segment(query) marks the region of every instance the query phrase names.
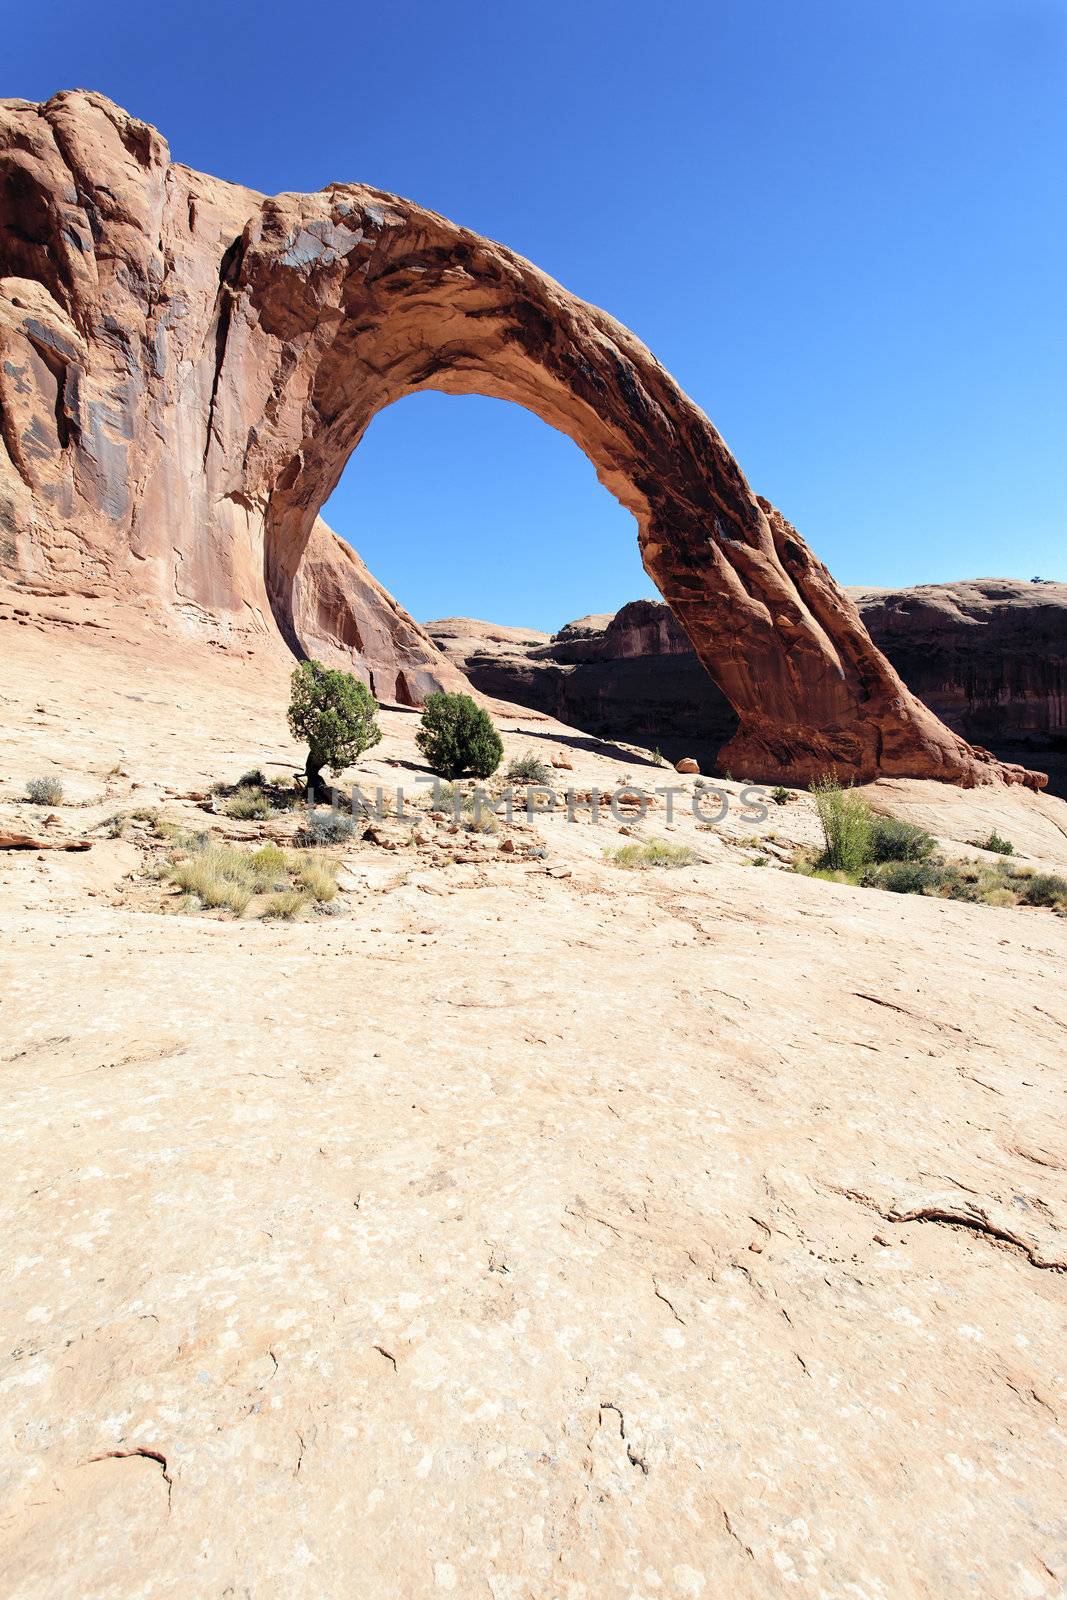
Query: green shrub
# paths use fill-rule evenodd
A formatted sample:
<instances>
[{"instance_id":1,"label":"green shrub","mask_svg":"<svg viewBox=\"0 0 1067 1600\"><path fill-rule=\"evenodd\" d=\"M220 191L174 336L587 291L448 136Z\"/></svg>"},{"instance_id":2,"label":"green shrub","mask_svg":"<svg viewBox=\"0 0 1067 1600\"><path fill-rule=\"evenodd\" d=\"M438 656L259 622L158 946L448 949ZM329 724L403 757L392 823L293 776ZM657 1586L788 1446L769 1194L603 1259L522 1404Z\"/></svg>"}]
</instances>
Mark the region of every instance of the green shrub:
<instances>
[{"instance_id":1,"label":"green shrub","mask_svg":"<svg viewBox=\"0 0 1067 1600\"><path fill-rule=\"evenodd\" d=\"M666 766L666 762L661 750L657 747L652 750L650 757L652 764L658 767Z\"/></svg>"},{"instance_id":2,"label":"green shrub","mask_svg":"<svg viewBox=\"0 0 1067 1600\"><path fill-rule=\"evenodd\" d=\"M694 851L688 847L661 840L651 840L644 843L634 843L605 852L606 859L618 866L629 869L641 869L657 867L678 868L693 864L698 859Z\"/></svg>"},{"instance_id":3,"label":"green shrub","mask_svg":"<svg viewBox=\"0 0 1067 1600\"><path fill-rule=\"evenodd\" d=\"M305 769L308 793L313 793L319 784L323 767L337 774L359 757L364 751L380 741L381 733L376 719L377 703L365 685L350 674L326 667L316 660L306 660L294 671L291 681L291 700L288 713L289 726L295 738L307 741L309 748Z\"/></svg>"},{"instance_id":4,"label":"green shrub","mask_svg":"<svg viewBox=\"0 0 1067 1600\"><path fill-rule=\"evenodd\" d=\"M553 775L549 766L532 752L527 752L524 756L512 760L507 767L505 775L508 781L540 785L548 785Z\"/></svg>"},{"instance_id":5,"label":"green shrub","mask_svg":"<svg viewBox=\"0 0 1067 1600\"><path fill-rule=\"evenodd\" d=\"M1000 836L995 827L984 840L975 841L975 847L1005 856L1010 856L1014 854L1014 846L1012 842Z\"/></svg>"},{"instance_id":6,"label":"green shrub","mask_svg":"<svg viewBox=\"0 0 1067 1600\"><path fill-rule=\"evenodd\" d=\"M239 786L236 791L223 805L224 813L234 819L247 820L261 820L270 816L271 808L268 798L258 786Z\"/></svg>"},{"instance_id":7,"label":"green shrub","mask_svg":"<svg viewBox=\"0 0 1067 1600\"><path fill-rule=\"evenodd\" d=\"M1067 880L1058 875L1046 873L1038 873L1021 880L1017 880L1017 891L1023 903L1031 906L1050 907L1057 909L1067 909Z\"/></svg>"},{"instance_id":8,"label":"green shrub","mask_svg":"<svg viewBox=\"0 0 1067 1600\"><path fill-rule=\"evenodd\" d=\"M793 800L794 796L792 791L784 786L780 785L771 790L771 799L773 803L779 806L783 806L789 803Z\"/></svg>"},{"instance_id":9,"label":"green shrub","mask_svg":"<svg viewBox=\"0 0 1067 1600\"><path fill-rule=\"evenodd\" d=\"M26 796L30 803L42 806L53 806L62 803L64 788L62 780L58 776L50 775L29 780L26 785Z\"/></svg>"},{"instance_id":10,"label":"green shrub","mask_svg":"<svg viewBox=\"0 0 1067 1600\"><path fill-rule=\"evenodd\" d=\"M871 821L868 848L869 859L878 862L913 862L930 858L935 848L935 840L930 834L920 827L897 818L878 815L873 815Z\"/></svg>"},{"instance_id":11,"label":"green shrub","mask_svg":"<svg viewBox=\"0 0 1067 1600\"><path fill-rule=\"evenodd\" d=\"M921 894L933 888L939 881L938 869L930 862L911 860L891 860L880 865L866 870L860 880L865 886L876 887L898 894Z\"/></svg>"},{"instance_id":12,"label":"green shrub","mask_svg":"<svg viewBox=\"0 0 1067 1600\"><path fill-rule=\"evenodd\" d=\"M872 816L866 802L851 790L844 790L833 778L826 778L812 788L824 837L824 849L817 866L852 873L859 872L868 861Z\"/></svg>"},{"instance_id":13,"label":"green shrub","mask_svg":"<svg viewBox=\"0 0 1067 1600\"><path fill-rule=\"evenodd\" d=\"M497 770L503 755L503 746L490 716L467 694L438 692L428 696L415 742L432 771L447 778L455 778L467 772L483 779Z\"/></svg>"}]
</instances>

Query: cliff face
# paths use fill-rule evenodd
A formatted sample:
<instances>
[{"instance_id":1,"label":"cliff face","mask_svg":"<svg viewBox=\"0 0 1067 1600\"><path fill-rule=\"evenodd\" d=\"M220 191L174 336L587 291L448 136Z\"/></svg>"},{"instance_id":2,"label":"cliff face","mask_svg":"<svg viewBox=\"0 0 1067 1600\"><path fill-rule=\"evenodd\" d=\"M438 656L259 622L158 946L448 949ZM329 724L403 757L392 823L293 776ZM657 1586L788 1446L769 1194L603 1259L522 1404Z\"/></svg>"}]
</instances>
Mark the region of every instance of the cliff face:
<instances>
[{"instance_id":1,"label":"cliff face","mask_svg":"<svg viewBox=\"0 0 1067 1600\"><path fill-rule=\"evenodd\" d=\"M1002 759L1046 768L1054 791L1067 795L1067 583L982 579L947 585L930 585L901 590L850 590L870 633L909 686L948 725L968 739L989 747Z\"/></svg>"},{"instance_id":2,"label":"cliff face","mask_svg":"<svg viewBox=\"0 0 1067 1600\"><path fill-rule=\"evenodd\" d=\"M381 408L419 389L482 393L522 404L576 440L606 485L636 516L644 565L740 720L727 754L737 772L802 780L832 768L859 779L885 772L960 782L1040 781L999 765L950 731L910 693L867 634L856 609L786 521L751 489L711 423L631 333L506 249L395 196L361 185L332 185L317 194L267 197L172 164L163 137L100 96L75 91L41 104L0 102L0 550L7 580L56 592L125 594L227 644L267 634L298 652L329 641L387 692L416 698L449 672L419 629L323 531L316 517L372 418Z\"/></svg>"},{"instance_id":3,"label":"cliff face","mask_svg":"<svg viewBox=\"0 0 1067 1600\"><path fill-rule=\"evenodd\" d=\"M951 728L993 750L1001 759L1047 767L1054 791L1067 794L1067 586L994 579L904 590L850 590L871 635L907 683ZM737 721L731 706L705 672L671 611L660 602L637 601L610 615L584 618L551 636L456 619L428 623L428 632L482 691L545 711L586 730L659 747L670 757L692 752L708 767L732 735Z\"/></svg>"}]
</instances>

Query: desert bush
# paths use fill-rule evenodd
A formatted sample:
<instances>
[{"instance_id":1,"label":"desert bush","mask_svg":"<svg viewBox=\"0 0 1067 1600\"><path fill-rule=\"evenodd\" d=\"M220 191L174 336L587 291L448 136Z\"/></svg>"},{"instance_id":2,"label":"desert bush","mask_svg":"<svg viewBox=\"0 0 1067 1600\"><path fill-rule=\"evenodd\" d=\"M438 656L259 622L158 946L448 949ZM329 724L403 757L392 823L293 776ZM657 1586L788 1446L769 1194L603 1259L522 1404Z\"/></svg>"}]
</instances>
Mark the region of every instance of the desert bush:
<instances>
[{"instance_id":1,"label":"desert bush","mask_svg":"<svg viewBox=\"0 0 1067 1600\"><path fill-rule=\"evenodd\" d=\"M354 818L334 811L309 810L303 827L294 835L294 841L298 846L312 848L343 843L351 839L358 828Z\"/></svg>"},{"instance_id":2,"label":"desert bush","mask_svg":"<svg viewBox=\"0 0 1067 1600\"><path fill-rule=\"evenodd\" d=\"M891 860L868 868L863 872L860 882L867 887L876 887L898 894L922 894L933 888L939 881L938 869L928 861L904 860Z\"/></svg>"},{"instance_id":3,"label":"desert bush","mask_svg":"<svg viewBox=\"0 0 1067 1600\"><path fill-rule=\"evenodd\" d=\"M297 920L309 906L309 898L296 889L287 889L271 895L262 907L261 918L268 920Z\"/></svg>"},{"instance_id":4,"label":"desert bush","mask_svg":"<svg viewBox=\"0 0 1067 1600\"><path fill-rule=\"evenodd\" d=\"M1014 854L1014 847L1013 843L1000 835L994 828L984 840L975 841L975 847L1005 856L1010 856Z\"/></svg>"},{"instance_id":5,"label":"desert bush","mask_svg":"<svg viewBox=\"0 0 1067 1600\"><path fill-rule=\"evenodd\" d=\"M270 816L271 810L270 801L259 786L239 786L234 794L224 802L223 810L229 817L242 820L262 820Z\"/></svg>"},{"instance_id":6,"label":"desert bush","mask_svg":"<svg viewBox=\"0 0 1067 1600\"><path fill-rule=\"evenodd\" d=\"M652 764L658 767L662 767L666 765L665 757L657 746L651 751L650 758Z\"/></svg>"},{"instance_id":7,"label":"desert bush","mask_svg":"<svg viewBox=\"0 0 1067 1600\"><path fill-rule=\"evenodd\" d=\"M335 876L336 866L320 855L309 854L294 863L294 873L299 884L316 902L327 902L335 898L338 892Z\"/></svg>"},{"instance_id":8,"label":"desert bush","mask_svg":"<svg viewBox=\"0 0 1067 1600\"><path fill-rule=\"evenodd\" d=\"M254 886L256 892L264 892L285 886L289 867L289 857L280 847L273 843L268 843L249 855L248 860Z\"/></svg>"},{"instance_id":9,"label":"desert bush","mask_svg":"<svg viewBox=\"0 0 1067 1600\"><path fill-rule=\"evenodd\" d=\"M773 803L779 806L783 806L791 802L794 797L793 792L784 786L779 785L771 790L771 799Z\"/></svg>"},{"instance_id":10,"label":"desert bush","mask_svg":"<svg viewBox=\"0 0 1067 1600\"><path fill-rule=\"evenodd\" d=\"M1067 909L1067 879L1055 874L1043 873L1036 873L1015 883L1021 902L1031 906Z\"/></svg>"},{"instance_id":11,"label":"desert bush","mask_svg":"<svg viewBox=\"0 0 1067 1600\"><path fill-rule=\"evenodd\" d=\"M293 672L288 720L293 737L308 742L309 749L305 768L308 794L313 793L319 784L323 768L327 767L334 773L340 772L366 750L380 741L381 733L376 718L378 704L365 685L350 674L326 667L316 660L306 660Z\"/></svg>"},{"instance_id":12,"label":"desert bush","mask_svg":"<svg viewBox=\"0 0 1067 1600\"><path fill-rule=\"evenodd\" d=\"M63 782L58 776L49 775L29 780L25 786L26 796L30 803L42 806L52 806L60 804L63 800L64 790Z\"/></svg>"},{"instance_id":13,"label":"desert bush","mask_svg":"<svg viewBox=\"0 0 1067 1600\"><path fill-rule=\"evenodd\" d=\"M450 779L466 773L482 778L490 776L498 767L503 755L503 745L490 716L467 694L438 692L428 696L415 742L432 771Z\"/></svg>"},{"instance_id":14,"label":"desert bush","mask_svg":"<svg viewBox=\"0 0 1067 1600\"><path fill-rule=\"evenodd\" d=\"M872 816L864 800L851 790L844 790L833 778L825 778L812 788L824 837L824 849L817 865L834 870L857 874L868 863Z\"/></svg>"},{"instance_id":15,"label":"desert bush","mask_svg":"<svg viewBox=\"0 0 1067 1600\"><path fill-rule=\"evenodd\" d=\"M196 896L203 906L210 909L226 908L241 916L247 908L255 888L255 880L249 857L239 852L217 844L207 843L169 865L167 875L184 893Z\"/></svg>"},{"instance_id":16,"label":"desert bush","mask_svg":"<svg viewBox=\"0 0 1067 1600\"><path fill-rule=\"evenodd\" d=\"M930 858L935 848L935 840L927 831L913 824L894 817L874 815L871 820L868 847L868 859L878 862L912 862Z\"/></svg>"},{"instance_id":17,"label":"desert bush","mask_svg":"<svg viewBox=\"0 0 1067 1600\"><path fill-rule=\"evenodd\" d=\"M606 859L618 866L629 869L640 869L656 867L679 868L692 864L698 859L694 851L688 847L657 839L641 843L633 843L605 852Z\"/></svg>"},{"instance_id":18,"label":"desert bush","mask_svg":"<svg viewBox=\"0 0 1067 1600\"><path fill-rule=\"evenodd\" d=\"M541 785L548 785L552 777L552 772L548 765L532 752L528 752L521 757L512 760L507 767L505 775L508 781Z\"/></svg>"}]
</instances>

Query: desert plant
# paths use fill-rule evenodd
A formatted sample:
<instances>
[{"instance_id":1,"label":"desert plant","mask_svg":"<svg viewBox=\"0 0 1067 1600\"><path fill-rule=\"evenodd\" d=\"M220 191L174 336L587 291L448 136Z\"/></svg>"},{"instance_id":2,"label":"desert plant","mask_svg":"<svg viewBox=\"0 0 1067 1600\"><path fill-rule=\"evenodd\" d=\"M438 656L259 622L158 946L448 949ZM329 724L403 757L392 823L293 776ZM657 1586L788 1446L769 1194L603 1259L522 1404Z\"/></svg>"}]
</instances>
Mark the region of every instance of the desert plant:
<instances>
[{"instance_id":1,"label":"desert plant","mask_svg":"<svg viewBox=\"0 0 1067 1600\"><path fill-rule=\"evenodd\" d=\"M1017 891L1023 903L1032 906L1067 909L1067 879L1055 874L1037 873L1022 880L1017 880Z\"/></svg>"},{"instance_id":2,"label":"desert plant","mask_svg":"<svg viewBox=\"0 0 1067 1600\"><path fill-rule=\"evenodd\" d=\"M223 811L232 818L242 820L261 820L270 816L271 808L269 800L259 786L239 786L234 794L224 802Z\"/></svg>"},{"instance_id":3,"label":"desert plant","mask_svg":"<svg viewBox=\"0 0 1067 1600\"><path fill-rule=\"evenodd\" d=\"M774 804L779 806L783 806L791 802L794 797L793 792L784 786L778 784L771 792L771 798Z\"/></svg>"},{"instance_id":4,"label":"desert plant","mask_svg":"<svg viewBox=\"0 0 1067 1600\"><path fill-rule=\"evenodd\" d=\"M251 900L255 884L249 857L226 847L209 842L193 850L189 855L170 864L166 874L184 893L195 896L204 907L228 909L241 916Z\"/></svg>"},{"instance_id":5,"label":"desert plant","mask_svg":"<svg viewBox=\"0 0 1067 1600\"><path fill-rule=\"evenodd\" d=\"M294 865L294 873L299 884L317 902L326 902L332 900L338 892L335 875L336 866L320 855L310 854L297 861Z\"/></svg>"},{"instance_id":6,"label":"desert plant","mask_svg":"<svg viewBox=\"0 0 1067 1600\"><path fill-rule=\"evenodd\" d=\"M294 836L294 843L302 847L316 847L344 843L355 834L357 825L354 818L331 810L309 810L304 825Z\"/></svg>"},{"instance_id":7,"label":"desert plant","mask_svg":"<svg viewBox=\"0 0 1067 1600\"><path fill-rule=\"evenodd\" d=\"M659 748L655 747L652 751L650 757L652 764L658 767L662 767L666 765L665 758Z\"/></svg>"},{"instance_id":8,"label":"desert plant","mask_svg":"<svg viewBox=\"0 0 1067 1600\"><path fill-rule=\"evenodd\" d=\"M299 918L308 907L309 901L306 895L295 889L287 889L271 895L264 904L260 914L263 919L292 920Z\"/></svg>"},{"instance_id":9,"label":"desert plant","mask_svg":"<svg viewBox=\"0 0 1067 1600\"><path fill-rule=\"evenodd\" d=\"M468 694L437 692L428 696L415 742L432 771L448 778L455 778L467 772L483 779L496 770L503 756L502 742L490 717Z\"/></svg>"},{"instance_id":10,"label":"desert plant","mask_svg":"<svg viewBox=\"0 0 1067 1600\"><path fill-rule=\"evenodd\" d=\"M528 752L521 757L513 759L507 767L505 776L508 781L540 785L548 785L552 776L551 768L532 752Z\"/></svg>"},{"instance_id":11,"label":"desert plant","mask_svg":"<svg viewBox=\"0 0 1067 1600\"><path fill-rule=\"evenodd\" d=\"M280 847L273 843L268 843L249 855L248 860L254 886L257 892L264 892L285 886L289 868L289 857Z\"/></svg>"},{"instance_id":12,"label":"desert plant","mask_svg":"<svg viewBox=\"0 0 1067 1600\"><path fill-rule=\"evenodd\" d=\"M868 847L868 858L876 862L903 862L924 860L931 856L935 848L935 839L922 828L898 818L873 814L870 825Z\"/></svg>"},{"instance_id":13,"label":"desert plant","mask_svg":"<svg viewBox=\"0 0 1067 1600\"><path fill-rule=\"evenodd\" d=\"M63 781L57 776L49 775L29 780L26 785L26 796L29 802L36 805L57 805L62 802L64 791Z\"/></svg>"},{"instance_id":14,"label":"desert plant","mask_svg":"<svg viewBox=\"0 0 1067 1600\"><path fill-rule=\"evenodd\" d=\"M833 778L825 778L812 788L824 837L824 849L817 866L852 873L860 871L868 860L872 816L864 800L851 790L844 790Z\"/></svg>"},{"instance_id":15,"label":"desert plant","mask_svg":"<svg viewBox=\"0 0 1067 1600\"><path fill-rule=\"evenodd\" d=\"M975 841L975 847L1005 856L1010 856L1014 854L1014 846L1011 841L1001 836L994 828L984 840Z\"/></svg>"},{"instance_id":16,"label":"desert plant","mask_svg":"<svg viewBox=\"0 0 1067 1600\"><path fill-rule=\"evenodd\" d=\"M905 860L891 860L868 868L863 873L860 882L867 887L875 887L895 893L906 894L920 894L934 888L939 882L938 868L927 861Z\"/></svg>"},{"instance_id":17,"label":"desert plant","mask_svg":"<svg viewBox=\"0 0 1067 1600\"><path fill-rule=\"evenodd\" d=\"M634 843L605 852L606 859L618 866L629 869L640 869L656 867L679 868L692 864L698 859L694 851L689 848L663 840L654 839L643 843Z\"/></svg>"},{"instance_id":18,"label":"desert plant","mask_svg":"<svg viewBox=\"0 0 1067 1600\"><path fill-rule=\"evenodd\" d=\"M309 749L305 767L307 790L312 795L320 781L323 768L327 767L334 773L340 772L367 749L380 741L381 733L376 718L377 702L365 685L350 674L323 666L320 662L310 659L301 663L292 675L288 722L294 737L308 742Z\"/></svg>"}]
</instances>

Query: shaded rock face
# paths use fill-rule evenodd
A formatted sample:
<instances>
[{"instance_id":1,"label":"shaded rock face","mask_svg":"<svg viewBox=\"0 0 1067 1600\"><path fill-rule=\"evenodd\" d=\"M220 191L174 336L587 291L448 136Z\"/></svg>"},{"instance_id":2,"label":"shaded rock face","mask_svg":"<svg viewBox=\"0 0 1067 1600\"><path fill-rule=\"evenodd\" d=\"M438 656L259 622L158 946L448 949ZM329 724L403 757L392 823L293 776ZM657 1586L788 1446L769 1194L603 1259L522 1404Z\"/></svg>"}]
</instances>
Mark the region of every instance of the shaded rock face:
<instances>
[{"instance_id":1,"label":"shaded rock face","mask_svg":"<svg viewBox=\"0 0 1067 1600\"><path fill-rule=\"evenodd\" d=\"M993 579L901 590L850 590L868 630L910 688L956 732L991 749L1003 760L1048 768L1053 792L1067 794L1067 586ZM584 618L551 635L458 619L429 622L426 630L479 690L549 713L599 736L612 736L659 748L672 759L691 745L707 771L734 733L737 715L703 668L673 613L661 602L636 601L616 613Z\"/></svg>"},{"instance_id":2,"label":"shaded rock face","mask_svg":"<svg viewBox=\"0 0 1067 1600\"><path fill-rule=\"evenodd\" d=\"M1067 796L1067 583L982 579L946 585L930 585L901 590L851 590L868 630L909 686L945 723L968 739L992 749L1001 759L1048 769L1052 791Z\"/></svg>"},{"instance_id":3,"label":"shaded rock face","mask_svg":"<svg viewBox=\"0 0 1067 1600\"><path fill-rule=\"evenodd\" d=\"M265 197L173 164L163 137L100 96L74 91L39 106L13 100L0 104L0 406L0 550L8 577L55 591L129 593L227 641L275 631L296 651L322 636L360 660L357 639L388 640L388 654L372 671L416 696L447 667L399 607L379 624L363 607L386 602L360 567L349 604L347 557L323 550L316 516L376 411L419 389L480 393L520 403L569 435L591 459L601 480L636 516L644 565L740 720L726 753L736 772L806 779L831 768L862 779L879 773L937 777L968 785L999 776L1022 780L948 730L906 688L867 634L856 609L786 521L751 489L713 426L631 333L510 252L402 199L362 185L332 185L317 194Z\"/></svg>"},{"instance_id":4,"label":"shaded rock face","mask_svg":"<svg viewBox=\"0 0 1067 1600\"><path fill-rule=\"evenodd\" d=\"M599 737L622 739L659 750L672 761L692 752L705 772L714 770L721 750L738 730L737 714L703 667L676 618L663 602L630 602L615 615L591 616L566 625L556 636L456 618L427 622L426 630L460 671L483 693L535 709Z\"/></svg>"}]
</instances>

